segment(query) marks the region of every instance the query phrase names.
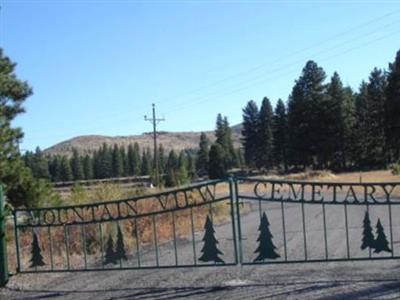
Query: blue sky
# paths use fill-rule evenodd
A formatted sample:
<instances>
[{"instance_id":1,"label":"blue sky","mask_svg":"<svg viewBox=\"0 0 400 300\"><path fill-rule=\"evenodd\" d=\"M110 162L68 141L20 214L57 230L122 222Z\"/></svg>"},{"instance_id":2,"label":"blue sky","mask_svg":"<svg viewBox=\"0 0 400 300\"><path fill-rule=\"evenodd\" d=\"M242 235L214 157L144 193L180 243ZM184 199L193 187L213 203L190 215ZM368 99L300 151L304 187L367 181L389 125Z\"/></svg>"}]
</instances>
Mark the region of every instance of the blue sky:
<instances>
[{"instance_id":1,"label":"blue sky","mask_svg":"<svg viewBox=\"0 0 400 300\"><path fill-rule=\"evenodd\" d=\"M241 109L251 98L259 102L267 95L274 104L279 97L286 101L294 82L307 60L312 59L322 66L330 77L334 71L338 71L344 83L356 88L375 66L385 69L400 48L400 1L199 1L80 1L0 0L0 45L8 56L18 63L17 73L20 78L29 81L35 94L26 101L26 113L16 119L15 124L23 128L25 135L21 148L31 150L38 146L44 148L74 136L91 134L110 135L132 135L151 130L151 123L143 121L143 115L151 113L151 103L156 103L157 111L167 119L159 125L159 129L169 131L213 130L217 113L227 115L232 125L241 122Z\"/></svg>"}]
</instances>

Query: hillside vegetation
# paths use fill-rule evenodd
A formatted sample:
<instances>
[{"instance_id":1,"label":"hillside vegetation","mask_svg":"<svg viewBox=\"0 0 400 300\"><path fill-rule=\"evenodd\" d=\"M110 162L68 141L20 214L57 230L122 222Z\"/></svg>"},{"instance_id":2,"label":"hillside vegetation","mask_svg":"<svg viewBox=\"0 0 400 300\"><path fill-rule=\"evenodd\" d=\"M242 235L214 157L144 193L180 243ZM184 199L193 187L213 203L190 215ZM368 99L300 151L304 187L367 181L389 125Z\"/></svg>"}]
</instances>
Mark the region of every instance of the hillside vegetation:
<instances>
[{"instance_id":1,"label":"hillside vegetation","mask_svg":"<svg viewBox=\"0 0 400 300\"><path fill-rule=\"evenodd\" d=\"M142 149L151 148L153 147L153 137L152 133L144 133L140 135L122 136L112 136L94 135L78 136L54 145L44 150L44 154L55 155L62 155L71 156L73 152L74 148L81 154L92 153L102 147L103 143L110 145L116 145L126 147L130 144L138 143ZM168 153L171 150L179 151L187 149L198 149L201 132L158 132L158 144L162 144L164 148ZM241 124L232 127L232 137L235 148L240 146L241 130ZM204 133L210 141L214 141L215 139L214 131L209 131Z\"/></svg>"}]
</instances>

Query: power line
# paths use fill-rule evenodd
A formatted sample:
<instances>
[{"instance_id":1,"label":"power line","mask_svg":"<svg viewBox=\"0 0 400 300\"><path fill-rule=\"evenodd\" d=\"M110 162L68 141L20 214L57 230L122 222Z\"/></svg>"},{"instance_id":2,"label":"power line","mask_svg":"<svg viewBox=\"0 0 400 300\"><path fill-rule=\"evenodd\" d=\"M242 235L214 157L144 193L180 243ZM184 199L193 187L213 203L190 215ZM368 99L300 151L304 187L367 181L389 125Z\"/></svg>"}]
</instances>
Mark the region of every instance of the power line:
<instances>
[{"instance_id":1,"label":"power line","mask_svg":"<svg viewBox=\"0 0 400 300\"><path fill-rule=\"evenodd\" d=\"M190 106L201 104L210 101L214 99L210 97L223 96L229 95L235 92L242 91L266 82L268 80L272 80L280 78L284 76L293 73L291 72L286 72L281 76L267 77L263 77L266 75L269 76L275 73L279 73L287 69L287 67L291 67L290 69L298 70L297 66L294 69L292 65L304 62L304 58L290 63L282 67L276 68L269 72L264 73L264 76L256 78L250 80L246 80L239 83L243 86L238 88L236 83L236 88L230 91L226 92L227 91L222 92L218 91L205 96L195 98L194 100L201 100L199 101L186 101L186 102L176 106L173 109L166 111L169 112L180 110ZM323 58L318 61L326 61L337 57L350 52L361 48L372 43L388 38L400 32L398 30L387 35L381 36L373 39L362 44L346 50L337 54L332 55L327 58ZM320 51L317 55L329 52L331 51L329 50L325 51ZM341 44L346 44L349 42L347 41ZM339 47L334 47L330 49L335 49ZM398 21L390 24L391 25L400 21ZM248 83L250 83L244 86L242 85Z\"/></svg>"},{"instance_id":2,"label":"power line","mask_svg":"<svg viewBox=\"0 0 400 300\"><path fill-rule=\"evenodd\" d=\"M324 39L312 45L293 52L279 58L274 59L272 62L265 62L244 71L234 74L230 75L212 83L195 89L177 96L173 98L175 99L180 98L184 96L198 92L206 88L212 87L232 79L240 77L247 74L250 74L255 71L259 70L268 65L274 64L280 62L284 59L292 57L315 48L319 48L323 45L333 40L346 35L361 28L365 28L365 26L370 25L388 17L396 14L400 13L400 9L392 12L379 16L373 19L350 28L345 30L326 39Z\"/></svg>"}]
</instances>

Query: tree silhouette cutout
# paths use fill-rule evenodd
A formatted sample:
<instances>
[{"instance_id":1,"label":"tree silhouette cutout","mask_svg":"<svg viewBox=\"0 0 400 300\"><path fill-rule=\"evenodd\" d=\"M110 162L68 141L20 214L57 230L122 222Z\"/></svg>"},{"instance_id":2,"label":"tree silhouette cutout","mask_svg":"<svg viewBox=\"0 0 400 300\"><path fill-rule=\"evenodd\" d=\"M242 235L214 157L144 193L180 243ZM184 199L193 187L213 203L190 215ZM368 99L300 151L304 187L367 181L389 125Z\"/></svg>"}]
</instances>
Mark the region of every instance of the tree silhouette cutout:
<instances>
[{"instance_id":1,"label":"tree silhouette cutout","mask_svg":"<svg viewBox=\"0 0 400 300\"><path fill-rule=\"evenodd\" d=\"M257 240L258 243L259 241L259 245L257 248L254 253L259 253L259 254L254 260L254 262L258 261L262 261L265 259L275 259L281 256L279 254L275 252L276 247L273 243L272 240L273 236L270 231L269 228L270 223L269 222L267 218L266 213L264 212L260 221L260 225L258 229L259 232L260 230L260 234Z\"/></svg>"},{"instance_id":2,"label":"tree silhouette cutout","mask_svg":"<svg viewBox=\"0 0 400 300\"><path fill-rule=\"evenodd\" d=\"M106 250L105 259L104 265L111 264L109 263L116 264L117 264L117 260L116 253L114 250L114 243L110 233L108 239L107 244L107 246Z\"/></svg>"},{"instance_id":3,"label":"tree silhouette cutout","mask_svg":"<svg viewBox=\"0 0 400 300\"><path fill-rule=\"evenodd\" d=\"M213 227L213 223L208 215L207 217L204 228L205 230L205 234L202 240L204 243L202 250L201 248L202 255L199 259L199 261L207 262L212 261L216 263L224 263L224 261L217 255L223 255L223 254L217 247L218 242L214 235L215 231Z\"/></svg>"},{"instance_id":4,"label":"tree silhouette cutout","mask_svg":"<svg viewBox=\"0 0 400 300\"><path fill-rule=\"evenodd\" d=\"M376 248L375 247L375 240L373 235L372 230L371 224L368 211L367 212L366 210L365 215L363 222L363 230L362 235L363 233L361 249L362 251L368 247L372 249Z\"/></svg>"},{"instance_id":5,"label":"tree silhouette cutout","mask_svg":"<svg viewBox=\"0 0 400 300\"><path fill-rule=\"evenodd\" d=\"M44 266L45 264L43 260L43 256L41 255L41 251L36 233L33 233L33 238L32 242L31 255L32 255L30 261L31 263L30 268L32 268L40 266Z\"/></svg>"},{"instance_id":6,"label":"tree silhouette cutout","mask_svg":"<svg viewBox=\"0 0 400 300\"><path fill-rule=\"evenodd\" d=\"M379 217L378 220L376 227L376 231L377 237L375 241L375 248L374 253L380 253L381 251L392 252L388 245L388 241L384 232L384 229L381 223Z\"/></svg>"},{"instance_id":7,"label":"tree silhouette cutout","mask_svg":"<svg viewBox=\"0 0 400 300\"><path fill-rule=\"evenodd\" d=\"M124 244L123 235L120 227L118 224L117 231L117 238L115 254L117 260L123 260L121 259L127 260L127 258Z\"/></svg>"}]
</instances>

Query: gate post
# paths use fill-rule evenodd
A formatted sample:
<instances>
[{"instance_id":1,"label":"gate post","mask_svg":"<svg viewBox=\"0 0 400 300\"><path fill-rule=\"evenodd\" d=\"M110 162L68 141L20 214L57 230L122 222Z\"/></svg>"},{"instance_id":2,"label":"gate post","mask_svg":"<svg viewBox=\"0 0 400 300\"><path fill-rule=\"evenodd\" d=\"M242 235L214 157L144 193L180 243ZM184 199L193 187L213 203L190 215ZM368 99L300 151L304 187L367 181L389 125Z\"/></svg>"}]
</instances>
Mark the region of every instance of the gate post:
<instances>
[{"instance_id":1,"label":"gate post","mask_svg":"<svg viewBox=\"0 0 400 300\"><path fill-rule=\"evenodd\" d=\"M235 181L236 183L235 178L229 177L228 182L229 180L229 187L230 203L231 215L232 229L234 246L235 262L236 266L239 262L238 257L237 232L236 234L235 206L237 200L234 187Z\"/></svg>"},{"instance_id":2,"label":"gate post","mask_svg":"<svg viewBox=\"0 0 400 300\"><path fill-rule=\"evenodd\" d=\"M5 215L4 204L5 206L3 195L3 189L1 185L0 186L0 287L4 287L8 281L8 266L7 253L6 236Z\"/></svg>"}]
</instances>

